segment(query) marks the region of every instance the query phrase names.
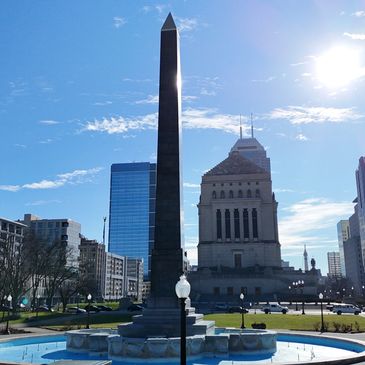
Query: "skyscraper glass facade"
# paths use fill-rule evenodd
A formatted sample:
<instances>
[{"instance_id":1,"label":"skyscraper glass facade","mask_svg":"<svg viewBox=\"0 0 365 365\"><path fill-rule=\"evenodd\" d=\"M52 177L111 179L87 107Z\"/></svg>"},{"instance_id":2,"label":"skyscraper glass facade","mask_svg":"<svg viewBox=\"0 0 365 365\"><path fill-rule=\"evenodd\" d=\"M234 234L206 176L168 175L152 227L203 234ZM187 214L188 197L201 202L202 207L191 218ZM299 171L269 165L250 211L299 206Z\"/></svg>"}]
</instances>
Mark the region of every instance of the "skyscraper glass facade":
<instances>
[{"instance_id":1,"label":"skyscraper glass facade","mask_svg":"<svg viewBox=\"0 0 365 365\"><path fill-rule=\"evenodd\" d=\"M109 215L109 230L108 251L115 254L136 258L143 258L144 266L144 277L148 280L150 269L150 258L154 243L155 205L156 179L156 163L142 162L144 163L130 163L112 164L111 169L110 202Z\"/></svg>"}]
</instances>

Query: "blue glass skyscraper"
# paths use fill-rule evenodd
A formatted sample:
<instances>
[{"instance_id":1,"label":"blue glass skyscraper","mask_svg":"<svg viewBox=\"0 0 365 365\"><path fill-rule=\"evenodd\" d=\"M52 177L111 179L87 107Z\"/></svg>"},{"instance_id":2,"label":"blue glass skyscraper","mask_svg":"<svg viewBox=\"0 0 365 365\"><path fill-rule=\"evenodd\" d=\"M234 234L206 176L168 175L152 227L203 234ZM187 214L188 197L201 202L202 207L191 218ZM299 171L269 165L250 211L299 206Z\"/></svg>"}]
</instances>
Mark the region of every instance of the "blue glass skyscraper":
<instances>
[{"instance_id":1,"label":"blue glass skyscraper","mask_svg":"<svg viewBox=\"0 0 365 365\"><path fill-rule=\"evenodd\" d=\"M149 279L150 265L150 258L154 243L155 205L156 179L156 163L143 162L141 163L128 163L112 164L111 169L110 202L109 215L109 230L108 251L119 255L137 258L143 258L144 264L144 275L145 279Z\"/></svg>"}]
</instances>

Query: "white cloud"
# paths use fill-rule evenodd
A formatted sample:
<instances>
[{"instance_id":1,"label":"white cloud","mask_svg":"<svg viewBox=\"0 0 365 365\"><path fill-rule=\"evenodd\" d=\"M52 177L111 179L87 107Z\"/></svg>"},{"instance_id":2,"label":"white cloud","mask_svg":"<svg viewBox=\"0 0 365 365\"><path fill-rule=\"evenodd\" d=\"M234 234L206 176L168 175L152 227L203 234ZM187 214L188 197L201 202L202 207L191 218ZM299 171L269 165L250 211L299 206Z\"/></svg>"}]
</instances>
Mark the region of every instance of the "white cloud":
<instances>
[{"instance_id":1,"label":"white cloud","mask_svg":"<svg viewBox=\"0 0 365 365\"><path fill-rule=\"evenodd\" d=\"M157 104L159 101L159 96L157 95L147 95L149 96L145 99L139 100L134 103L136 104Z\"/></svg>"},{"instance_id":2,"label":"white cloud","mask_svg":"<svg viewBox=\"0 0 365 365\"><path fill-rule=\"evenodd\" d=\"M351 14L352 16L361 17L365 17L365 12L364 10L361 10L357 11Z\"/></svg>"},{"instance_id":3,"label":"white cloud","mask_svg":"<svg viewBox=\"0 0 365 365\"><path fill-rule=\"evenodd\" d=\"M282 209L289 214L279 220L280 243L286 248L289 246L301 246L305 243L310 242L317 244L324 243L321 241L329 239L321 237L321 231L331 227L335 230L336 225L339 220L349 216L353 213L353 204L348 202L335 202L322 198L313 198L298 202L287 208Z\"/></svg>"},{"instance_id":4,"label":"white cloud","mask_svg":"<svg viewBox=\"0 0 365 365\"><path fill-rule=\"evenodd\" d=\"M290 64L290 66L295 67L307 64L309 62L296 62L298 63L294 63Z\"/></svg>"},{"instance_id":5,"label":"white cloud","mask_svg":"<svg viewBox=\"0 0 365 365\"><path fill-rule=\"evenodd\" d=\"M93 105L98 106L104 106L112 104L112 101L106 100L108 101L101 102L97 102L93 103Z\"/></svg>"},{"instance_id":6,"label":"white cloud","mask_svg":"<svg viewBox=\"0 0 365 365\"><path fill-rule=\"evenodd\" d=\"M155 8L158 12L160 14L163 12L166 6L167 5L157 4L159 5L155 5Z\"/></svg>"},{"instance_id":7,"label":"white cloud","mask_svg":"<svg viewBox=\"0 0 365 365\"><path fill-rule=\"evenodd\" d=\"M192 31L196 29L198 25L197 19L193 18L181 18L177 17L176 19L179 32L185 32Z\"/></svg>"},{"instance_id":8,"label":"white cloud","mask_svg":"<svg viewBox=\"0 0 365 365\"><path fill-rule=\"evenodd\" d=\"M189 188L200 188L200 184L191 183L187 182L184 182L183 185L184 187Z\"/></svg>"},{"instance_id":9,"label":"white cloud","mask_svg":"<svg viewBox=\"0 0 365 365\"><path fill-rule=\"evenodd\" d=\"M289 106L285 108L277 108L271 111L266 117L269 119L285 119L289 120L293 124L300 124L317 123L334 122L336 123L341 122L345 122L351 120L356 120L364 116L354 111L354 108L345 108L323 107L311 107L293 106Z\"/></svg>"},{"instance_id":10,"label":"white cloud","mask_svg":"<svg viewBox=\"0 0 365 365\"><path fill-rule=\"evenodd\" d=\"M295 191L291 189L281 188L275 188L273 189L275 193L287 193L287 192L291 193L295 192Z\"/></svg>"},{"instance_id":11,"label":"white cloud","mask_svg":"<svg viewBox=\"0 0 365 365\"><path fill-rule=\"evenodd\" d=\"M90 182L92 177L102 170L101 166L85 170L75 170L71 172L57 175L57 178L53 180L48 180L44 179L38 182L27 183L23 185L0 185L0 190L15 192L24 189L36 190L45 189L53 189L61 187L67 184L80 184Z\"/></svg>"},{"instance_id":12,"label":"white cloud","mask_svg":"<svg viewBox=\"0 0 365 365\"><path fill-rule=\"evenodd\" d=\"M182 96L182 100L185 102L189 102L188 103L193 101L199 98L197 96L189 95L185 95L187 96Z\"/></svg>"},{"instance_id":13,"label":"white cloud","mask_svg":"<svg viewBox=\"0 0 365 365\"><path fill-rule=\"evenodd\" d=\"M40 124L49 125L54 125L59 124L59 122L54 120L43 120L39 121Z\"/></svg>"},{"instance_id":14,"label":"white cloud","mask_svg":"<svg viewBox=\"0 0 365 365\"><path fill-rule=\"evenodd\" d=\"M298 134L295 138L296 140L303 141L307 141L309 140L308 137L307 137L304 135L300 133L301 134Z\"/></svg>"},{"instance_id":15,"label":"white cloud","mask_svg":"<svg viewBox=\"0 0 365 365\"><path fill-rule=\"evenodd\" d=\"M122 17L117 16L113 18L114 24L113 22L114 27L118 29L119 28L126 24L127 23L126 19Z\"/></svg>"},{"instance_id":16,"label":"white cloud","mask_svg":"<svg viewBox=\"0 0 365 365\"><path fill-rule=\"evenodd\" d=\"M365 40L365 33L351 33L345 32L344 35L345 36L349 37L354 40Z\"/></svg>"},{"instance_id":17,"label":"white cloud","mask_svg":"<svg viewBox=\"0 0 365 365\"><path fill-rule=\"evenodd\" d=\"M213 90L209 90L203 87L200 91L201 96L202 95L209 96L215 96L216 94L217 93Z\"/></svg>"},{"instance_id":18,"label":"white cloud","mask_svg":"<svg viewBox=\"0 0 365 365\"><path fill-rule=\"evenodd\" d=\"M276 77L274 76L270 76L265 79L254 79L250 81L252 82L260 82L267 83L272 81L276 79Z\"/></svg>"},{"instance_id":19,"label":"white cloud","mask_svg":"<svg viewBox=\"0 0 365 365\"><path fill-rule=\"evenodd\" d=\"M14 146L19 148L23 148L23 149L27 147L26 145L22 144L14 144Z\"/></svg>"},{"instance_id":20,"label":"white cloud","mask_svg":"<svg viewBox=\"0 0 365 365\"><path fill-rule=\"evenodd\" d=\"M47 139L39 141L39 143L44 144L49 144L53 142L53 139L47 138Z\"/></svg>"},{"instance_id":21,"label":"white cloud","mask_svg":"<svg viewBox=\"0 0 365 365\"><path fill-rule=\"evenodd\" d=\"M199 109L191 108L187 108L182 114L182 119L183 127L187 129L216 129L235 134L239 134L239 115L226 114L218 113L216 109L203 108ZM142 116L131 118L120 116L113 117L86 123L81 131L100 132L104 132L110 134L122 134L132 130L149 130L157 128L157 123L158 113L153 113ZM247 125L243 125L243 131L247 134L251 128ZM247 118L242 118L243 123L247 122Z\"/></svg>"},{"instance_id":22,"label":"white cloud","mask_svg":"<svg viewBox=\"0 0 365 365\"><path fill-rule=\"evenodd\" d=\"M61 201L59 200L40 200L32 202L31 202L24 204L27 206L38 206L51 204L56 203L61 203Z\"/></svg>"}]
</instances>

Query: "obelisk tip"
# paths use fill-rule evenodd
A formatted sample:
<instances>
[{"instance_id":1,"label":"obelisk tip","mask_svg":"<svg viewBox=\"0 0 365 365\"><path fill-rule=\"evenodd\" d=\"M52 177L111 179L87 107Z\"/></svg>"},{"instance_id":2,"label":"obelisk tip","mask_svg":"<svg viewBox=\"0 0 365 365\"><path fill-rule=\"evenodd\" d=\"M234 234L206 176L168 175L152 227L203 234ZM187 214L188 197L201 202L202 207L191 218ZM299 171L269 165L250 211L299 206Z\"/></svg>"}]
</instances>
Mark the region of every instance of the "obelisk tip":
<instances>
[{"instance_id":1,"label":"obelisk tip","mask_svg":"<svg viewBox=\"0 0 365 365\"><path fill-rule=\"evenodd\" d=\"M177 28L175 24L174 20L171 14L172 13L169 13L163 25L161 30L164 31L177 30Z\"/></svg>"}]
</instances>

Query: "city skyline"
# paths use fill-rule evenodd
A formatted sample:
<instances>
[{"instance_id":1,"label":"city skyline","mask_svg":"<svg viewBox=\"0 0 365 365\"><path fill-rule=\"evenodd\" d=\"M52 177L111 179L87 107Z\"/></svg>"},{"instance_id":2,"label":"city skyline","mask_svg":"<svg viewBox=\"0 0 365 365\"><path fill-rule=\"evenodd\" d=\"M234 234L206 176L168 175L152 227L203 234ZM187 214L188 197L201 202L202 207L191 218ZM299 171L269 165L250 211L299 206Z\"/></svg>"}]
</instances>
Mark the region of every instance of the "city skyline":
<instances>
[{"instance_id":1,"label":"city skyline","mask_svg":"<svg viewBox=\"0 0 365 365\"><path fill-rule=\"evenodd\" d=\"M0 215L12 220L21 219L25 213L33 213L46 219L67 217L81 223L83 235L102 241L103 217L109 215L109 171L112 163L156 161L159 60L159 30L169 11L173 13L180 31L182 73L183 169L186 248L191 261L195 264L198 239L197 207L202 175L226 157L238 138L241 118L244 138L251 134L249 114L253 112L254 135L265 148L271 160L273 189L278 202L279 238L282 248L282 257L296 267L303 267L303 250L306 243L309 260L313 256L322 272L327 272L326 252L338 250L336 223L351 216L356 193L355 170L360 156L365 155L363 139L365 108L362 104L365 69L365 34L361 32L365 19L365 9L362 2L329 1L294 4L282 1L263 2L213 1L208 8L203 2L115 3L79 2L70 8L58 1L48 4L38 1L26 6L5 1L0 19L0 49L5 56L0 75L0 116L3 139L0 150L4 157L0 182Z\"/></svg>"}]
</instances>

